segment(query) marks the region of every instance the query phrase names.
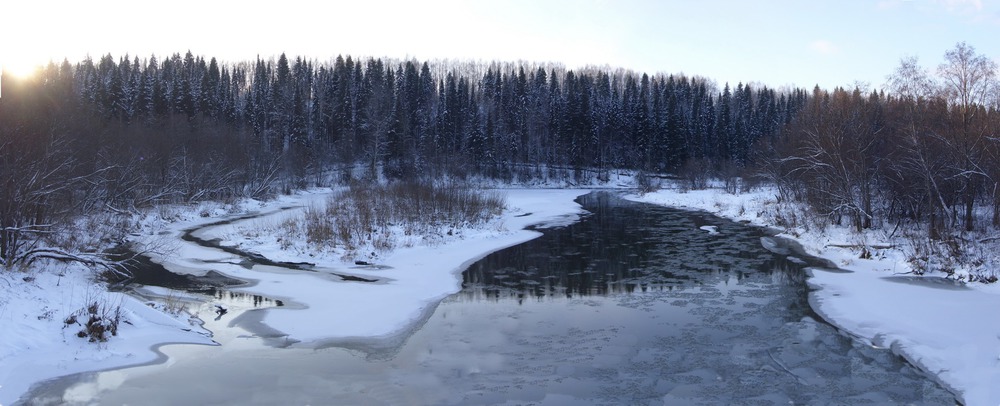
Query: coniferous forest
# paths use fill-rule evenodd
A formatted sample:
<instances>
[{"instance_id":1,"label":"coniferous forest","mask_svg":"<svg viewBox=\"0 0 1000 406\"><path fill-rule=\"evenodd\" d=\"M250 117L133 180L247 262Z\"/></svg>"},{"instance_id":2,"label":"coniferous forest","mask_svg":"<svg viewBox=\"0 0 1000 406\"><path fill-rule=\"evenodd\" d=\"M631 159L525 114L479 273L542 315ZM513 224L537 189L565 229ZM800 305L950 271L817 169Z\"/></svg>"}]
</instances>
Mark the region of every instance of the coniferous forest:
<instances>
[{"instance_id":1,"label":"coniferous forest","mask_svg":"<svg viewBox=\"0 0 1000 406\"><path fill-rule=\"evenodd\" d=\"M615 168L675 176L689 187L700 188L708 177L739 179L743 188L765 181L777 187L783 199L805 201L822 218L861 229L911 223L925 224L929 239L1000 225L1000 114L997 109L996 65L964 43L949 51L933 74L912 59L903 60L884 88L775 89L749 84L720 84L698 76L642 74L622 69L596 68L569 70L557 64L428 62L343 56L327 62L281 56L233 63L191 54L143 58L114 56L50 64L28 80L3 77L0 115L0 260L8 267L24 261L39 237L68 216L97 211L126 213L157 204L265 196L334 181L354 179L422 180L476 176L520 183L540 179L580 182L607 180Z\"/></svg>"}]
</instances>

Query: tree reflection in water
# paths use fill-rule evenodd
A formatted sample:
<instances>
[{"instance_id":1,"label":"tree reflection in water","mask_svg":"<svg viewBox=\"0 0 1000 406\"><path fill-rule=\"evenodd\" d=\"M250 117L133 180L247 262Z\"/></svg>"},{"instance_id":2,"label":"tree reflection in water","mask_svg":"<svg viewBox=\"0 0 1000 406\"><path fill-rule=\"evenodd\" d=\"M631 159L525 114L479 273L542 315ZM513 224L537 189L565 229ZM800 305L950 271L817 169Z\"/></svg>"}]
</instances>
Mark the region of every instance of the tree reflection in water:
<instances>
[{"instance_id":1,"label":"tree reflection in water","mask_svg":"<svg viewBox=\"0 0 1000 406\"><path fill-rule=\"evenodd\" d=\"M463 295L469 298L534 297L568 297L598 295L602 296L661 290L671 290L711 283L735 275L739 281L750 274L769 274L788 286L801 287L806 293L803 266L760 248L759 237L767 234L764 229L752 229L739 223L716 224L723 220L704 213L681 211L630 202L606 193L595 193L580 197L579 201L591 214L589 220L566 226L564 230L490 255L470 266L463 274ZM720 234L711 234L698 228L707 224L719 226ZM727 228L739 228L739 232L726 233Z\"/></svg>"}]
</instances>

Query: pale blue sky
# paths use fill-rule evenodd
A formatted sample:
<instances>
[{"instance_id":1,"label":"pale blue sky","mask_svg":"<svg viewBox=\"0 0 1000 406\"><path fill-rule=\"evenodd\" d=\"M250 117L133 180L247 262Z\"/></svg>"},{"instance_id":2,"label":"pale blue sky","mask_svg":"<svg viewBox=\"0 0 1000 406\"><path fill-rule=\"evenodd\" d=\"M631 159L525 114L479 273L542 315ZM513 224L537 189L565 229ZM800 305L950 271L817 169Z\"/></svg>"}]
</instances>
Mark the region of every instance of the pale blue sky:
<instances>
[{"instance_id":1,"label":"pale blue sky","mask_svg":"<svg viewBox=\"0 0 1000 406\"><path fill-rule=\"evenodd\" d=\"M109 52L117 58L126 52L143 57L190 51L231 61L285 53L326 60L341 54L396 57L547 61L560 62L571 68L590 64L626 68L649 73L662 72L704 76L721 83L753 82L775 87L790 85L811 88L815 83L825 88L851 85L858 80L879 88L903 56L917 55L923 65L934 70L954 44L963 40L991 59L1000 60L1000 7L997 0L886 0L882 1L740 0L603 0L377 1L325 2L283 1L277 2L182 0L167 2L14 0L0 7L4 22L0 30L0 60L10 72L23 70L23 65L67 57L73 62L88 54L98 57Z\"/></svg>"}]
</instances>

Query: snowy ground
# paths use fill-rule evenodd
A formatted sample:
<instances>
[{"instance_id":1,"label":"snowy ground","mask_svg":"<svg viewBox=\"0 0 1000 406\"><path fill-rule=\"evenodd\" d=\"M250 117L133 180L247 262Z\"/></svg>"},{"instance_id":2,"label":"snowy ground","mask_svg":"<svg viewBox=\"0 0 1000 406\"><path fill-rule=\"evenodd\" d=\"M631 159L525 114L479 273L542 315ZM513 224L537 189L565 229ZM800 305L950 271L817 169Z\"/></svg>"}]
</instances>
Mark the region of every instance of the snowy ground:
<instances>
[{"instance_id":1,"label":"snowy ground","mask_svg":"<svg viewBox=\"0 0 1000 406\"><path fill-rule=\"evenodd\" d=\"M493 251L535 238L540 232L523 230L529 225L554 226L575 222L582 210L573 200L588 190L542 189L505 189L508 209L502 217L483 227L456 230L452 235L429 244L402 241L394 252L377 257L379 266L359 266L343 262L339 255L312 254L307 260L316 263L316 272L292 271L259 265L249 269L239 265L236 256L180 240L184 230L230 218L257 213L259 217L199 230L198 238L221 238L226 246L238 244L272 259L301 261L306 252L301 246L282 246L281 241L247 237L247 228L267 228L326 198L331 190L321 189L282 197L270 202L244 201L237 205L206 204L186 207L163 207L137 220L143 232L131 236L135 242L156 248L150 257L174 272L201 275L211 269L253 282L241 290L285 301L286 307L268 310L260 320L244 320L244 326L257 333L302 346L316 346L335 341L387 338L400 335L430 313L441 299L461 289L460 271L467 265ZM84 371L104 370L156 361L159 354L152 349L166 343L213 344L209 332L201 329L198 318L189 320L186 312L174 317L128 295L107 292L91 279L89 270L70 266L54 270L48 269L30 273L0 273L0 354L0 405L13 403L34 382ZM122 306L127 322L107 343L95 344L75 336L79 328L63 327L65 318L94 301ZM374 283L342 281L335 273L379 280ZM145 289L161 296L177 295L160 289Z\"/></svg>"},{"instance_id":2,"label":"snowy ground","mask_svg":"<svg viewBox=\"0 0 1000 406\"><path fill-rule=\"evenodd\" d=\"M247 231L272 229L307 206L324 200L330 190L316 190L283 197L268 203L250 201L235 205L207 204L194 207L162 208L139 220L143 231L132 238L158 247L155 259L177 273L203 274L211 268L254 283L238 289L285 301L286 306L265 311L259 319L243 321L247 329L298 346L320 346L333 342L394 338L428 315L440 299L460 289L460 271L466 265L495 250L534 238L538 233L522 229L531 224L559 225L574 221L582 210L572 200L588 190L542 189L506 189L509 210L500 219L484 227L462 230L425 244L418 240L401 241L393 253L376 257L377 267L346 264L339 255L311 252L298 241L278 241L279 236ZM687 192L664 190L630 199L699 210L760 225L799 224L783 235L797 239L811 254L827 258L853 273L832 273L813 269L810 283L818 290L810 297L817 311L849 333L878 346L889 347L936 376L970 405L1000 405L1000 319L991 311L1000 307L1000 285L957 284L937 277L910 278L904 252L897 249L875 249L873 259L859 259L858 249L830 245L893 245L882 232L859 237L842 228L808 226L793 210L777 207L769 190L733 196L717 190ZM34 382L68 374L152 362L159 356L149 349L168 342L212 344L210 337L186 316L171 317L130 296L106 292L91 281L88 271L72 265L21 273L0 272L0 405L12 403ZM179 240L184 230L240 215L259 213L259 217L200 230L198 236L262 254L270 259L315 262L317 272L291 271L261 266L244 268L235 256ZM108 343L94 344L76 337L78 326L63 327L65 318L94 301L121 305L129 322ZM336 274L378 279L375 283L342 281Z\"/></svg>"},{"instance_id":3,"label":"snowy ground","mask_svg":"<svg viewBox=\"0 0 1000 406\"><path fill-rule=\"evenodd\" d=\"M845 227L824 227L808 224L794 207L776 204L774 191L766 189L739 195L726 194L719 188L681 193L676 190L662 190L651 194L627 196L633 200L706 211L718 215L759 225L799 224L785 229L782 236L798 240L810 254L828 259L851 273L837 273L813 269L808 283L815 289L810 298L813 308L826 319L848 333L879 347L889 347L923 369L935 375L940 382L959 394L964 403L970 405L1000 405L1000 317L995 313L1000 307L1000 289L999 285L965 284L933 275L918 277L905 274L911 269L905 259L906 242L877 231L858 236ZM862 245L883 249L873 249L872 259L860 259L860 249L834 247Z\"/></svg>"},{"instance_id":4,"label":"snowy ground","mask_svg":"<svg viewBox=\"0 0 1000 406\"><path fill-rule=\"evenodd\" d=\"M124 294L108 292L91 280L91 271L78 266L60 264L46 269L29 272L0 272L0 379L0 405L9 405L35 382L84 371L100 370L152 362L160 356L152 348L165 343L213 344L210 333L189 322L186 316L172 317ZM80 323L85 323L83 313L87 306L95 302L102 306L114 307L120 305L123 312L123 322L119 324L118 336L112 337L105 343L92 343L75 335L83 328L77 323L68 324L64 321L74 314L79 315Z\"/></svg>"},{"instance_id":5,"label":"snowy ground","mask_svg":"<svg viewBox=\"0 0 1000 406\"><path fill-rule=\"evenodd\" d=\"M526 226L536 224L562 224L574 221L582 210L572 199L589 191L560 189L540 190L513 189L505 191L509 208L501 218L483 227L458 230L449 238L429 244L414 242L397 244L398 248L389 254L377 256L377 266L359 266L341 261L339 254L308 253L301 241L286 244L284 250L278 237L263 238L257 232L247 237L247 229L267 228L301 212L302 208L326 198L328 191L314 191L281 198L260 207L263 216L200 230L195 236L205 239L220 239L223 244L254 252L275 260L308 261L315 263L316 272L294 271L258 265L250 269L243 267L234 255L188 243L180 243L170 255L152 257L176 273L202 274L209 267L233 277L253 281L253 285L237 289L284 301L286 307L267 311L260 321L259 335L283 336L288 344L309 346L354 339L388 338L400 333L433 310L433 306L443 298L461 289L460 271L467 265L491 252L532 239L541 233L524 230ZM151 230L148 240L166 239L176 243L182 231L206 220L195 219L168 224L160 230ZM374 282L344 281L337 274L378 280Z\"/></svg>"}]
</instances>

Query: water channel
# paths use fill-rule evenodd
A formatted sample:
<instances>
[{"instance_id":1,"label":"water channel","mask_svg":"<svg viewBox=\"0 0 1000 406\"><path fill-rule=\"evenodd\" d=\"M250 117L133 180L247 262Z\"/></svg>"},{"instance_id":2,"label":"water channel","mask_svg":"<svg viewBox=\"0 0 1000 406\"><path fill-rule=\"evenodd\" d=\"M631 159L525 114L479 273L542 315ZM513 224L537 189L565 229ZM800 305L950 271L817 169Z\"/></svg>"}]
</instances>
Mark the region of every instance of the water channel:
<instances>
[{"instance_id":1,"label":"water channel","mask_svg":"<svg viewBox=\"0 0 1000 406\"><path fill-rule=\"evenodd\" d=\"M171 359L165 364L73 376L41 385L32 392L30 405L74 401L90 404L445 404L632 404L956 404L954 396L893 353L852 340L818 318L809 306L803 261L817 265L814 258L789 259L761 247L767 231L700 213L629 202L608 193L584 195L579 202L591 213L573 225L545 230L542 237L486 256L463 273L463 290L442 301L430 315L391 346L347 342L321 349L279 348L264 344L231 323L205 321L223 346L170 346L161 348ZM253 298L252 310L267 299ZM212 297L222 300L226 294L215 292Z\"/></svg>"}]
</instances>

